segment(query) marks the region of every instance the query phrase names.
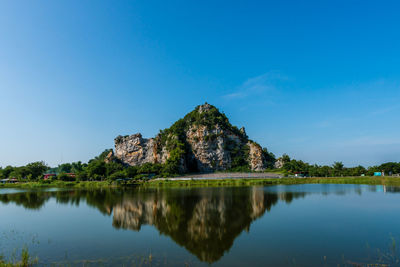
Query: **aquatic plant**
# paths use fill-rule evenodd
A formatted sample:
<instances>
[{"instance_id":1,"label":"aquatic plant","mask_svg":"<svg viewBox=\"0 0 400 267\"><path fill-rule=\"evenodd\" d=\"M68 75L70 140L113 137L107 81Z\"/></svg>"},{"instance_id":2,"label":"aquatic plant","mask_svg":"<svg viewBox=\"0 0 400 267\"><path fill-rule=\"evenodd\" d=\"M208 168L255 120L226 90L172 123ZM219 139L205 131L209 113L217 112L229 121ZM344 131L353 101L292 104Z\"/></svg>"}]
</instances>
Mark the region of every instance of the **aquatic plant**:
<instances>
[{"instance_id":1,"label":"aquatic plant","mask_svg":"<svg viewBox=\"0 0 400 267\"><path fill-rule=\"evenodd\" d=\"M11 259L7 260L5 258L3 255L0 255L0 267L25 267L36 266L38 263L38 258L36 257L32 257L29 252L27 247L25 246L22 250L21 254L21 258L20 260L16 260L15 258L15 254L12 255Z\"/></svg>"}]
</instances>

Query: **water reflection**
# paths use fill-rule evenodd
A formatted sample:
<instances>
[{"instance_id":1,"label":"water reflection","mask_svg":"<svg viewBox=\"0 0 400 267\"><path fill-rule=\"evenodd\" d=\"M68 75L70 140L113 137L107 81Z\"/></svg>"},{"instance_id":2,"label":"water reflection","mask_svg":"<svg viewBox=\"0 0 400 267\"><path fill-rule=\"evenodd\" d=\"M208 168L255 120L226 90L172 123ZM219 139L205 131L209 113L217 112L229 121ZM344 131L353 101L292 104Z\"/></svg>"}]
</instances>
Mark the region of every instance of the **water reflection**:
<instances>
[{"instance_id":1,"label":"water reflection","mask_svg":"<svg viewBox=\"0 0 400 267\"><path fill-rule=\"evenodd\" d=\"M231 187L219 188L171 189L147 189L125 190L121 189L93 190L73 190L22 192L6 194L0 194L0 202L5 203L14 203L28 209L40 209L49 199L54 198L59 204L70 204L79 206L82 200L104 214L113 217L112 226L118 229L128 229L140 232L142 225L150 225L155 227L160 233L170 237L178 244L184 247L202 261L211 263L219 260L232 246L235 239L244 231L249 231L252 222L262 216L280 201L289 203L308 194L317 193L311 191L305 192L299 191L291 192L287 186L281 191L276 187ZM399 192L399 187L391 187L373 186L366 190L371 191ZM347 190L330 190L329 186L320 193L325 194L333 193L338 194L347 194ZM350 191L362 194L364 186L353 186Z\"/></svg>"}]
</instances>

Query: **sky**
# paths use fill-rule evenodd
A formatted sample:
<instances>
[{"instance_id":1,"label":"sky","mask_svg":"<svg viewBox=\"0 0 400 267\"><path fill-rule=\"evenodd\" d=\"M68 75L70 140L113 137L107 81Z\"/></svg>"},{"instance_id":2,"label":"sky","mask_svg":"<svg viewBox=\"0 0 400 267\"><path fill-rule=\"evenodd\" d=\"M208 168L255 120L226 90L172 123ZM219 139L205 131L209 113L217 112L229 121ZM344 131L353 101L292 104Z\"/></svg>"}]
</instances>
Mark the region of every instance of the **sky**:
<instances>
[{"instance_id":1,"label":"sky","mask_svg":"<svg viewBox=\"0 0 400 267\"><path fill-rule=\"evenodd\" d=\"M369 166L391 161L400 162L400 21L398 1L284 1L107 1L95 0L21 1L0 1L0 166L13 165L18 166L43 159L50 167L66 162L79 161L86 162L114 144L114 137L140 132L145 137L152 137L200 104L207 102L216 106L228 116L233 125L244 126L249 137L279 156L284 153L306 162L329 165L340 160L347 166L363 165Z\"/></svg>"}]
</instances>

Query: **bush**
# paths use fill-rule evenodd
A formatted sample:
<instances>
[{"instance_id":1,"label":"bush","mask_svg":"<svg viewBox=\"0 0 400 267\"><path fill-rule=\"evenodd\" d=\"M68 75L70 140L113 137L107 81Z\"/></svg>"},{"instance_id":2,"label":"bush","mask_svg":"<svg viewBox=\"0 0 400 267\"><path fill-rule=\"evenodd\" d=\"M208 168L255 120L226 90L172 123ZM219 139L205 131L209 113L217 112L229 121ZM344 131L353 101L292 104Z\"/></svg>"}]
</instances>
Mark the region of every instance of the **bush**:
<instances>
[{"instance_id":1,"label":"bush","mask_svg":"<svg viewBox=\"0 0 400 267\"><path fill-rule=\"evenodd\" d=\"M62 173L58 175L57 178L62 181L76 181L76 178L71 176L72 175L69 175L65 173Z\"/></svg>"},{"instance_id":2,"label":"bush","mask_svg":"<svg viewBox=\"0 0 400 267\"><path fill-rule=\"evenodd\" d=\"M115 172L106 178L109 180L115 180L119 179L126 178L126 173L123 171L119 171Z\"/></svg>"},{"instance_id":3,"label":"bush","mask_svg":"<svg viewBox=\"0 0 400 267\"><path fill-rule=\"evenodd\" d=\"M135 166L130 166L126 168L125 171L126 177L131 178L135 177L138 173L139 172L139 168Z\"/></svg>"},{"instance_id":4,"label":"bush","mask_svg":"<svg viewBox=\"0 0 400 267\"><path fill-rule=\"evenodd\" d=\"M77 173L76 176L77 180L82 181L87 181L88 179L88 175L86 171L81 171Z\"/></svg>"}]
</instances>

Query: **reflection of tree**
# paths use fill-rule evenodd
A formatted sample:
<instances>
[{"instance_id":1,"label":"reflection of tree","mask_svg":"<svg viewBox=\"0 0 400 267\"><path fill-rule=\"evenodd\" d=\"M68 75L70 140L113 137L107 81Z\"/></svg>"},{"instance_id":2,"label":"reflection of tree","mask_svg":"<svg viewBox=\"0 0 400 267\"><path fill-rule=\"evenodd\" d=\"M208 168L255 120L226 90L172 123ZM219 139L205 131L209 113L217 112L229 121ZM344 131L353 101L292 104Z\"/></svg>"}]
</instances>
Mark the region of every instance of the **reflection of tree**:
<instances>
[{"instance_id":1,"label":"reflection of tree","mask_svg":"<svg viewBox=\"0 0 400 267\"><path fill-rule=\"evenodd\" d=\"M48 192L40 192L42 193L34 192L23 192L25 193L4 194L0 194L0 202L7 204L10 203L14 203L17 205L25 207L23 208L31 209L35 209L37 210L41 208L44 204L51 196Z\"/></svg>"},{"instance_id":2,"label":"reflection of tree","mask_svg":"<svg viewBox=\"0 0 400 267\"><path fill-rule=\"evenodd\" d=\"M396 186L381 186L383 187L383 191L390 193L396 193L400 192L400 187Z\"/></svg>"},{"instance_id":3,"label":"reflection of tree","mask_svg":"<svg viewBox=\"0 0 400 267\"><path fill-rule=\"evenodd\" d=\"M157 228L159 232L170 237L178 244L184 247L203 261L211 263L220 259L232 246L234 241L244 230L248 231L252 222L264 214L266 210L270 210L280 200L289 203L299 197L304 197L306 193L282 192L277 193L265 191L262 187L226 187L222 188L170 189L104 190L66 190L51 192L39 191L0 195L0 201L4 203L12 202L30 209L39 209L49 199L53 197L59 203L77 205L83 200L89 205L94 207L104 214L113 215L113 227L139 231L142 225L152 225Z\"/></svg>"}]
</instances>

